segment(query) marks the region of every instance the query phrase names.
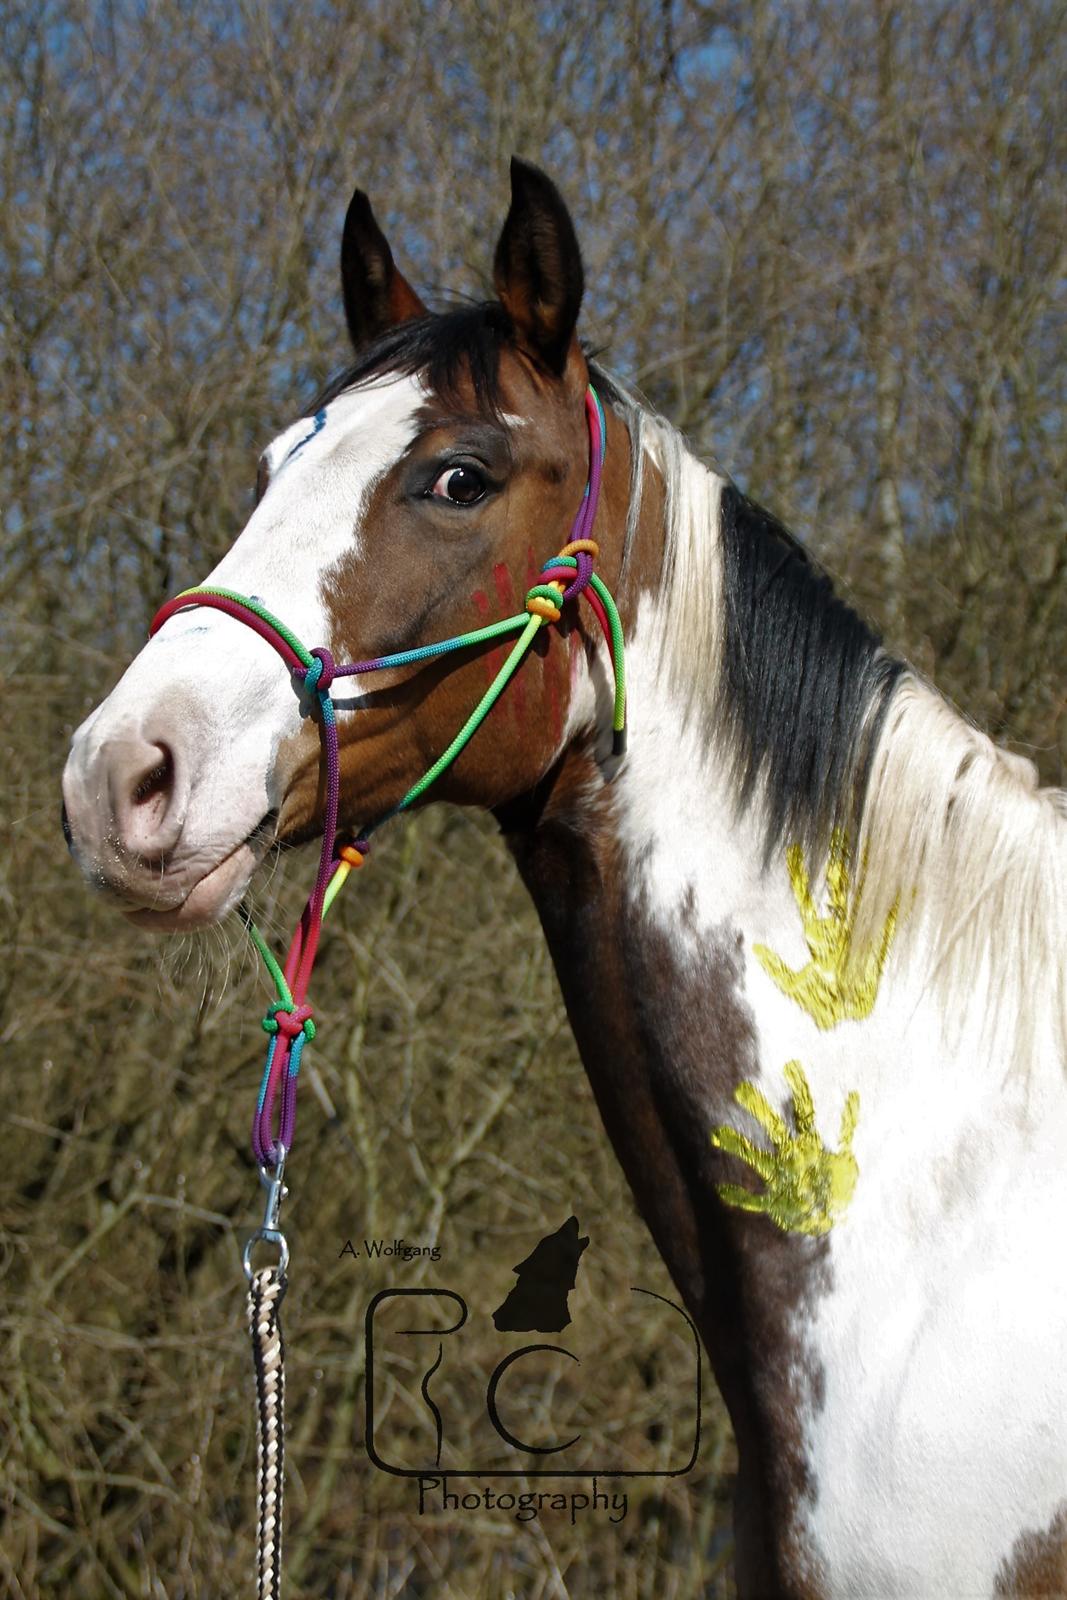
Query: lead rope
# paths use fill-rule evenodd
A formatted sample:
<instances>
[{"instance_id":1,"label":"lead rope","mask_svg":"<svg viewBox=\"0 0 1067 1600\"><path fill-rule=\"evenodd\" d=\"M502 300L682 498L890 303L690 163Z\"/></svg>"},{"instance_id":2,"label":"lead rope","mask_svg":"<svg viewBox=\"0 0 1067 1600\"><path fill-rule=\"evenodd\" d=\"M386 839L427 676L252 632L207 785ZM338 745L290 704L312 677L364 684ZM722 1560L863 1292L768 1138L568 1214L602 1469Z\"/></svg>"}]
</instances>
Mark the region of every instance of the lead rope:
<instances>
[{"instance_id":1,"label":"lead rope","mask_svg":"<svg viewBox=\"0 0 1067 1600\"><path fill-rule=\"evenodd\" d=\"M274 1267L255 1271L248 1284L247 1317L253 1352L256 1385L257 1447L256 1481L257 1487L257 1545L256 1556L257 1600L281 1600L284 1468L284 1350L279 1308L288 1282Z\"/></svg>"},{"instance_id":2,"label":"lead rope","mask_svg":"<svg viewBox=\"0 0 1067 1600\"><path fill-rule=\"evenodd\" d=\"M256 1495L256 1600L281 1600L284 1472L284 1346L279 1311L287 1286L288 1244L279 1226L280 1203L287 1191L284 1185L285 1148L281 1149L274 1171L260 1167L260 1179L266 1193L263 1223L245 1243L242 1259L248 1286L246 1314L252 1349L256 1388ZM256 1244L263 1241L275 1246L279 1256L274 1266L255 1269L252 1258Z\"/></svg>"},{"instance_id":3,"label":"lead rope","mask_svg":"<svg viewBox=\"0 0 1067 1600\"><path fill-rule=\"evenodd\" d=\"M315 1037L315 1024L306 997L325 915L353 869L361 866L369 851L369 836L391 818L412 806L461 753L507 686L540 629L560 620L562 603L585 595L608 644L614 679L613 756L625 753L625 686L623 633L615 600L592 567L600 551L591 534L599 499L606 430L601 400L590 385L584 399L590 446L589 478L569 543L543 566L539 582L527 592L525 610L512 617L432 645L340 666L325 648L307 649L291 630L259 602L228 589L206 586L186 590L161 606L149 628L153 636L174 613L196 604L217 609L249 626L276 650L317 706L326 768L326 798L320 868L282 966L243 906L238 910L277 990L261 1025L270 1037L252 1128L252 1148L267 1195L263 1222L246 1242L242 1258L248 1285L247 1319L252 1342L257 1394L257 1600L280 1600L284 1447L284 1353L279 1308L287 1286L288 1245L279 1223L285 1161L295 1129L297 1079L304 1046ZM339 751L335 711L330 692L334 679L420 663L465 647L476 646L515 632L520 634L492 683L445 751L397 803L353 841L338 849ZM279 1251L274 1267L254 1268L252 1251L263 1241Z\"/></svg>"}]
</instances>

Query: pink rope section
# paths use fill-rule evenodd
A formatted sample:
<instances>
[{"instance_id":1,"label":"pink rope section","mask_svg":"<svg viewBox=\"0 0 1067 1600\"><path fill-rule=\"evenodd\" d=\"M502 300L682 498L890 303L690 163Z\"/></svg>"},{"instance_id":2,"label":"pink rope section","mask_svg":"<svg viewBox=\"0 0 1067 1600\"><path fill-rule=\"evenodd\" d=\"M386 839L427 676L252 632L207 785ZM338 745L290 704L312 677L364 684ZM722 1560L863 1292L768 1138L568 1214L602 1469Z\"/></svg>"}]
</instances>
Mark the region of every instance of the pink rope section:
<instances>
[{"instance_id":1,"label":"pink rope section","mask_svg":"<svg viewBox=\"0 0 1067 1600\"><path fill-rule=\"evenodd\" d=\"M206 606L223 612L248 626L276 649L291 670L296 670L304 665L292 647L267 620L237 601L221 595L213 595L208 591L198 590L195 597L180 594L165 602L156 613L149 627L149 637L154 636L168 619L176 613L194 606Z\"/></svg>"}]
</instances>

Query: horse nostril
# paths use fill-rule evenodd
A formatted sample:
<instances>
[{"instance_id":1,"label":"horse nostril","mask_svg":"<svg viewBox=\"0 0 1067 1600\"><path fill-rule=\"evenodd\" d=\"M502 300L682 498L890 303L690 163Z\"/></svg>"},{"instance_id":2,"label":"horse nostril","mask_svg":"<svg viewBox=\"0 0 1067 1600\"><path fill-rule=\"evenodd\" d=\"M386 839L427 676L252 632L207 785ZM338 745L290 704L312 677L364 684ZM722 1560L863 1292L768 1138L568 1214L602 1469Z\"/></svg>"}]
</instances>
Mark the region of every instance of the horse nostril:
<instances>
[{"instance_id":1,"label":"horse nostril","mask_svg":"<svg viewBox=\"0 0 1067 1600\"><path fill-rule=\"evenodd\" d=\"M135 805L141 805L164 793L172 786L173 772L173 762L168 751L164 750L163 759L139 781L133 793L133 801Z\"/></svg>"},{"instance_id":2,"label":"horse nostril","mask_svg":"<svg viewBox=\"0 0 1067 1600\"><path fill-rule=\"evenodd\" d=\"M144 859L161 858L173 847L181 831L180 806L176 805L176 764L171 748L160 741L141 746L139 760L131 761L122 780L120 767L116 788L120 803L117 808L120 842L131 853Z\"/></svg>"},{"instance_id":3,"label":"horse nostril","mask_svg":"<svg viewBox=\"0 0 1067 1600\"><path fill-rule=\"evenodd\" d=\"M61 825L64 839L69 851L73 846L73 839L65 799L61 804Z\"/></svg>"}]
</instances>

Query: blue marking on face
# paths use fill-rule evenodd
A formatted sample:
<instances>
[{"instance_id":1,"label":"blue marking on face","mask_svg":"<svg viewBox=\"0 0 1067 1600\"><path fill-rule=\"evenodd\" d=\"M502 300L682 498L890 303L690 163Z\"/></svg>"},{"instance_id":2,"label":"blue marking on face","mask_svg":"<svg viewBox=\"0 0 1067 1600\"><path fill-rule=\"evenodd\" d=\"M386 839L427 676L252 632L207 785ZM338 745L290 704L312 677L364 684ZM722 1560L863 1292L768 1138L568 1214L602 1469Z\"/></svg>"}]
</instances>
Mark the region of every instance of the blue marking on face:
<instances>
[{"instance_id":1,"label":"blue marking on face","mask_svg":"<svg viewBox=\"0 0 1067 1600\"><path fill-rule=\"evenodd\" d=\"M289 450L281 465L286 464L314 437L320 432L325 425L326 419L326 409L320 409L314 416L311 430Z\"/></svg>"}]
</instances>

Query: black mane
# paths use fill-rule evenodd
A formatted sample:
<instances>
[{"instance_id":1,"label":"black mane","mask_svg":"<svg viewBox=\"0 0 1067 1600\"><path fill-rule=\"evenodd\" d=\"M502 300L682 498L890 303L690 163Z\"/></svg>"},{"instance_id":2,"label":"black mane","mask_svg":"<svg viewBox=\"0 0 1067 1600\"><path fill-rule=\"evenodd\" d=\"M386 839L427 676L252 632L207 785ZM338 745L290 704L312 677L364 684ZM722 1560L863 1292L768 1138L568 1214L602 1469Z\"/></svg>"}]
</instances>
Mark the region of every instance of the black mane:
<instances>
[{"instance_id":1,"label":"black mane","mask_svg":"<svg viewBox=\"0 0 1067 1600\"><path fill-rule=\"evenodd\" d=\"M762 788L766 807L765 851L768 859L784 839L800 840L821 856L832 827L854 825L862 814L871 759L892 692L905 667L882 651L880 638L834 593L832 582L799 542L776 519L729 484L722 490L720 524L724 572L723 652L716 710L733 752L741 807Z\"/></svg>"},{"instance_id":2,"label":"black mane","mask_svg":"<svg viewBox=\"0 0 1067 1600\"><path fill-rule=\"evenodd\" d=\"M446 400L455 400L465 376L471 382L478 407L491 414L499 414L502 401L499 374L501 352L515 346L515 327L509 314L499 302L491 301L465 304L403 322L360 349L354 361L330 379L313 400L309 411L317 411L351 388L387 375L422 375L432 392ZM621 398L611 377L589 360L590 376L602 398L609 402Z\"/></svg>"}]
</instances>

